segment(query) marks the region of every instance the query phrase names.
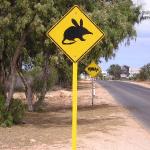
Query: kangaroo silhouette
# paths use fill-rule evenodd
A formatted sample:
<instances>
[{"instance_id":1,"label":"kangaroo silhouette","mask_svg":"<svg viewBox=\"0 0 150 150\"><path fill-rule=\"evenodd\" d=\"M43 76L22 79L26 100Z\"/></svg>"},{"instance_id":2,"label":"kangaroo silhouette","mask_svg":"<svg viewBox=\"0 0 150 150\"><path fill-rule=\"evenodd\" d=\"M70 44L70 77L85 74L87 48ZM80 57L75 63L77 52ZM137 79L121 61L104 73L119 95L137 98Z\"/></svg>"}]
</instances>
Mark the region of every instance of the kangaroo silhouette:
<instances>
[{"instance_id":1,"label":"kangaroo silhouette","mask_svg":"<svg viewBox=\"0 0 150 150\"><path fill-rule=\"evenodd\" d=\"M64 31L64 37L62 41L62 44L66 44L67 45L72 44L76 42L75 39L75 38L79 38L81 41L85 41L85 39L83 37L84 35L89 34L93 34L92 32L88 31L89 30L84 27L83 26L83 21L84 20L80 19L80 25L78 25L77 21L74 19L71 20L74 26L69 27L69 28ZM65 43L65 40L69 40L73 42Z\"/></svg>"}]
</instances>

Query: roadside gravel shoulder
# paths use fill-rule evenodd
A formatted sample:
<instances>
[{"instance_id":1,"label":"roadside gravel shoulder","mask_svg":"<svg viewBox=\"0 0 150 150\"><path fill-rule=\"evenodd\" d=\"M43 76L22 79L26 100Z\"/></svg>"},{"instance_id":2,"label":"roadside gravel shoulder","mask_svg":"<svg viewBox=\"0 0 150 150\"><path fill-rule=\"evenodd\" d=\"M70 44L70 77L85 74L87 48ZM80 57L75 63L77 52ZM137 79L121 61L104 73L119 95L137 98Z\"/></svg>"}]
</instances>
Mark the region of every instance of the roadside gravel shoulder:
<instances>
[{"instance_id":1,"label":"roadside gravel shoulder","mask_svg":"<svg viewBox=\"0 0 150 150\"><path fill-rule=\"evenodd\" d=\"M128 111L115 101L115 100L108 92L108 91L98 84L96 84L96 96L94 100L94 103L95 107L98 106L103 106L100 108L96 111L96 113L94 108L90 113L92 113L93 124L90 126L87 124L83 125L79 123L78 128L78 138L77 136L78 142L78 150L149 150L150 146L150 133L144 129L136 119L131 115L129 111ZM91 103L91 88L83 89L81 90L79 87L79 105L90 105ZM86 118L91 119L88 113L83 115L79 110L78 115L78 120ZM70 144L63 145L65 144L60 145L60 149L63 150L67 150L71 149L71 142L70 140ZM81 84L81 86L83 82L85 86L91 81L83 81L79 83ZM94 119L98 118L102 121L94 123ZM83 133L87 128L88 132ZM95 130L90 130L93 128ZM58 148L54 149L52 150L58 150L56 149Z\"/></svg>"},{"instance_id":2,"label":"roadside gravel shoulder","mask_svg":"<svg viewBox=\"0 0 150 150\"><path fill-rule=\"evenodd\" d=\"M103 87L98 84L96 84L96 94L97 96L95 101L104 104L106 104L114 106L117 108L115 112L114 110L111 115L111 116L115 118L120 117L123 121L121 124L115 127L111 127L114 129L107 133L100 132L96 132L90 133L85 136L81 136L79 140L82 146L82 150L86 149L93 150L141 150L149 150L150 146L150 133L144 129L136 119L131 115L129 111L128 111L115 101L115 100Z\"/></svg>"}]
</instances>

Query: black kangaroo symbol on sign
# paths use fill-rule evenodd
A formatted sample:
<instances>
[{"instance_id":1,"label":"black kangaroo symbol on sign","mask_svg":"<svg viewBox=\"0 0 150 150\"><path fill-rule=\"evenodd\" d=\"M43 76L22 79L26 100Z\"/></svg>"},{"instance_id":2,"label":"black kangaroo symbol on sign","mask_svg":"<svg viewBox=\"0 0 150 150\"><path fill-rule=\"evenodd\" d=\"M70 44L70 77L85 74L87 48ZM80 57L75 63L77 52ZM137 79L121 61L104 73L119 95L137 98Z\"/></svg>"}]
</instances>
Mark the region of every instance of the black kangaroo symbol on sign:
<instances>
[{"instance_id":1,"label":"black kangaroo symbol on sign","mask_svg":"<svg viewBox=\"0 0 150 150\"><path fill-rule=\"evenodd\" d=\"M75 39L75 38L79 38L81 41L85 41L85 38L84 40L83 35L90 34L94 34L91 32L87 30L89 29L84 28L83 25L83 21L84 20L80 19L80 25L78 25L77 21L74 19L71 20L74 26L72 26L65 30L64 35L64 39L62 40L62 44L66 44L67 45L72 44L76 42ZM73 41L69 43L65 43L65 40L68 40Z\"/></svg>"}]
</instances>

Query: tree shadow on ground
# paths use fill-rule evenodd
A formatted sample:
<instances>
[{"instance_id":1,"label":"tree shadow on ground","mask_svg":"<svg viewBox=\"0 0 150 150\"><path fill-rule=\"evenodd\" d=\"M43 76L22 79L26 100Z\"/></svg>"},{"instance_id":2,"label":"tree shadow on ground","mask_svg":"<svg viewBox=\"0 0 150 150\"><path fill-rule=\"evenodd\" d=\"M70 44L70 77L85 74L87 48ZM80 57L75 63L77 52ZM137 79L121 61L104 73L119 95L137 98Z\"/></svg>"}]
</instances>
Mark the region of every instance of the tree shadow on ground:
<instances>
[{"instance_id":1,"label":"tree shadow on ground","mask_svg":"<svg viewBox=\"0 0 150 150\"><path fill-rule=\"evenodd\" d=\"M78 84L78 89L80 90L84 89L83 90L87 89L91 89L92 87L92 83L90 82L86 83L82 84L84 83L80 84Z\"/></svg>"},{"instance_id":2,"label":"tree shadow on ground","mask_svg":"<svg viewBox=\"0 0 150 150\"><path fill-rule=\"evenodd\" d=\"M78 125L83 127L84 129L81 131L84 132L84 130L102 130L106 127L110 126L123 125L124 119L120 117L112 116L110 115L117 110L117 107L115 106L110 105L106 104L101 104L103 105L97 105L93 106L93 107L88 105L86 106L81 106L83 105L78 106ZM71 128L72 121L71 112L71 108L70 106L66 107L60 107L52 106L54 107L49 107L49 109L45 112L40 113L34 112L35 113L29 112L27 113L25 119L26 125L32 124L34 126L38 128L49 128L53 127L57 128L57 127L61 128L61 127L65 128L69 127ZM86 129L84 128L85 126L86 128Z\"/></svg>"},{"instance_id":3,"label":"tree shadow on ground","mask_svg":"<svg viewBox=\"0 0 150 150\"><path fill-rule=\"evenodd\" d=\"M78 87L77 88L78 88L78 90L86 90L86 89L91 89L92 86L92 83L91 82L88 82L87 83L85 82L85 83L81 83L79 82L78 84ZM67 91L72 91L72 86L68 86L68 87L66 87L66 89ZM80 83L80 84L79 83Z\"/></svg>"}]
</instances>

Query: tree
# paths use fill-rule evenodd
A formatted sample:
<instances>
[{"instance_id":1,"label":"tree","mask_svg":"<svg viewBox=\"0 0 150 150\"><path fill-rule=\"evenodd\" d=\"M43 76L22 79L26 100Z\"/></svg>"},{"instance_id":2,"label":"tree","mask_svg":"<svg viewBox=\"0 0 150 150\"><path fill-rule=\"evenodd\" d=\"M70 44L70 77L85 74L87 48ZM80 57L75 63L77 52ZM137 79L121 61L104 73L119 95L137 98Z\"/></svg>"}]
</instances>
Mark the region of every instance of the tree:
<instances>
[{"instance_id":1,"label":"tree","mask_svg":"<svg viewBox=\"0 0 150 150\"><path fill-rule=\"evenodd\" d=\"M138 76L140 80L150 80L150 63L147 64L142 67Z\"/></svg>"},{"instance_id":2,"label":"tree","mask_svg":"<svg viewBox=\"0 0 150 150\"><path fill-rule=\"evenodd\" d=\"M30 51L32 55L36 55L35 54L33 54L38 52L38 50L46 51L47 45L47 43L51 43L46 39L45 33L47 30L48 25L49 21L53 21L55 16L57 17L59 14L53 6L54 5L53 0L46 0L42 2L36 1L32 2L34 1L23 0L15 1L3 0L3 3L0 8L1 12L1 19L0 26L3 30L2 34L0 39L3 44L2 51L2 60L5 56L5 53L8 52L6 59L8 59L7 69L8 68L9 69L8 74L7 80L9 80L9 84L8 95L6 101L6 105L9 106L11 100L13 95L15 82L17 68L17 64L20 58L20 57L24 50ZM3 62L2 66L6 65ZM38 49L41 48L42 46L42 50Z\"/></svg>"},{"instance_id":3,"label":"tree","mask_svg":"<svg viewBox=\"0 0 150 150\"><path fill-rule=\"evenodd\" d=\"M110 75L114 76L113 77L113 79L118 79L116 80L120 79L121 72L121 68L118 64L115 64L111 65L107 71L109 74Z\"/></svg>"},{"instance_id":4,"label":"tree","mask_svg":"<svg viewBox=\"0 0 150 150\"><path fill-rule=\"evenodd\" d=\"M9 81L8 96L6 93L6 88L2 86L3 92L7 97L6 100L6 105L9 106L11 100L14 92L14 88L16 75L17 71L22 73L22 67L24 62L27 62L26 64L32 64L36 66L35 60L39 53L43 57L42 66L43 69L42 72L45 85L42 90L43 94L41 92L42 99L44 98L46 86L47 79L46 75L48 66L47 63L50 57L58 55L58 58L64 57L57 60L66 61L67 59L66 69L70 68L70 63L67 58L62 55L52 43L45 35L46 31L57 21L61 18L62 14L64 14L72 5L77 4L85 10L86 12L98 26L100 26L105 33L105 38L102 43L96 46L89 55L88 55L82 60L81 65L85 65L93 59L94 59L98 62L100 57L105 57L107 60L114 55L119 43L126 39L127 39L127 43L131 39L136 35L133 26L138 20L139 8L134 6L131 0L122 0L104 1L94 0L94 2L90 0L84 1L86 0L59 0L55 1L51 0L45 0L41 1L37 0L32 1L26 0L19 0L15 1L6 0L2 0L0 6L0 28L1 32L0 39L0 79L1 85L5 85L5 81ZM62 69L58 68L59 72ZM29 63L26 61L30 59ZM27 89L30 87L26 85Z\"/></svg>"},{"instance_id":5,"label":"tree","mask_svg":"<svg viewBox=\"0 0 150 150\"><path fill-rule=\"evenodd\" d=\"M106 1L108 2L102 1L95 1L95 2L88 13L100 28L104 31L105 35L105 37L102 42L95 47L82 61L82 62L79 64L85 66L81 68L85 68L86 65L90 63L93 58L97 63L100 62L100 58L104 57L106 61L107 61L113 57L115 57L116 50L118 49L118 45L124 41L125 41L126 44L129 44L130 40L131 40L136 37L136 32L134 28L134 24L139 22L138 21L138 17L140 13L139 11L139 7L135 7L132 2L131 0L121 0L119 1L116 0L112 1Z\"/></svg>"},{"instance_id":6,"label":"tree","mask_svg":"<svg viewBox=\"0 0 150 150\"><path fill-rule=\"evenodd\" d=\"M123 65L121 68L122 71L120 72L123 74L127 74L125 75L129 76L129 69L130 67L126 65Z\"/></svg>"}]
</instances>

